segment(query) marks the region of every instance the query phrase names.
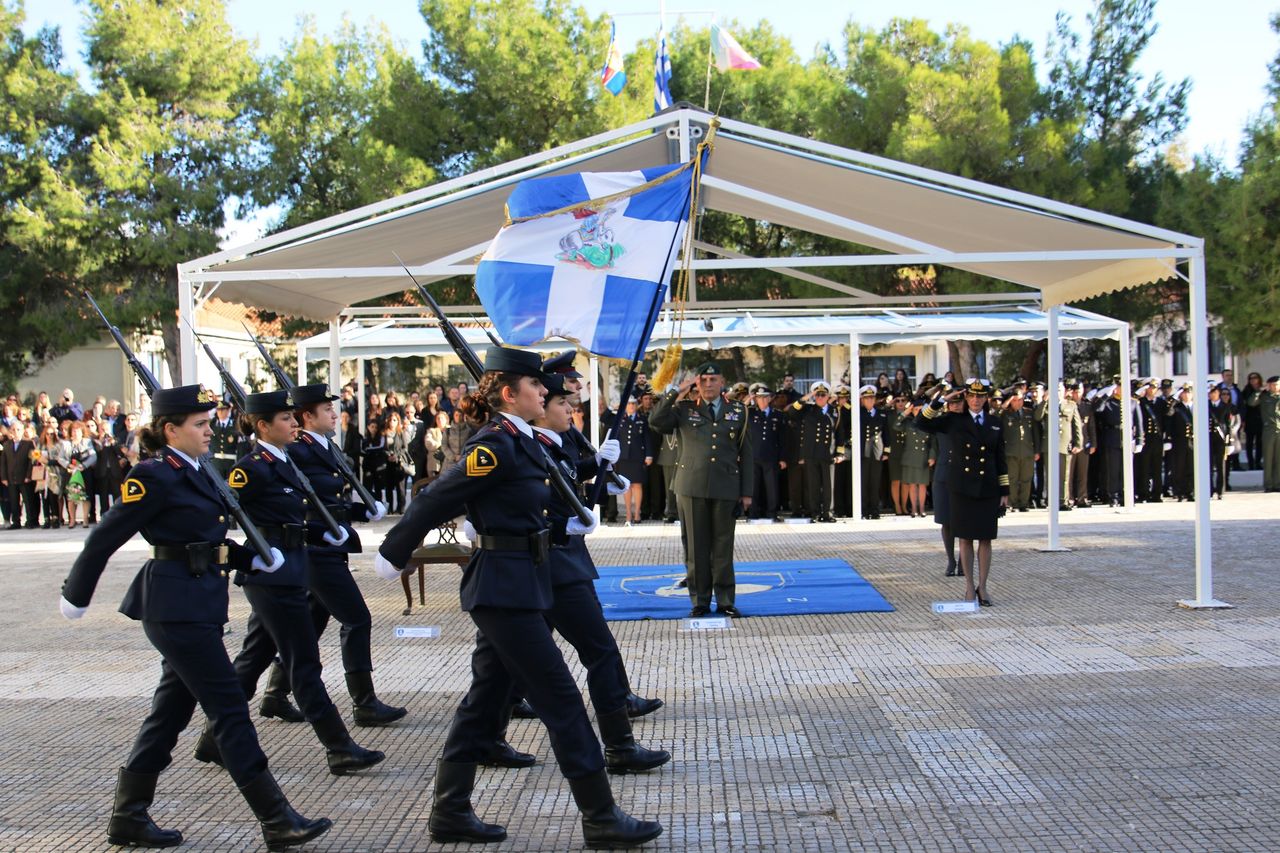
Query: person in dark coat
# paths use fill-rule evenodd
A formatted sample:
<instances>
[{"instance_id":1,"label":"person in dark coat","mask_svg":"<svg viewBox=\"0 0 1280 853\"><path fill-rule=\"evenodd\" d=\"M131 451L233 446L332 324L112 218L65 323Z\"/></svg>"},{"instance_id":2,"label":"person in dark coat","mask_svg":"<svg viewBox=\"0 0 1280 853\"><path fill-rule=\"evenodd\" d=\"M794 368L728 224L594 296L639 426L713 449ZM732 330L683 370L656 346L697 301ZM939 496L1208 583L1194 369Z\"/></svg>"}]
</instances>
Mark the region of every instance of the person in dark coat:
<instances>
[{"instance_id":1,"label":"person in dark coat","mask_svg":"<svg viewBox=\"0 0 1280 853\"><path fill-rule=\"evenodd\" d=\"M296 813L276 784L250 718L246 697L228 656L222 638L228 610L228 576L231 568L268 575L284 567L284 555L273 549L270 565L226 537L228 508L200 461L210 445L212 396L198 385L158 390L152 398L153 422L143 429L142 442L155 456L134 466L122 487L121 500L103 515L102 524L90 533L63 586L60 610L67 619L81 619L111 555L141 531L152 552L133 581L119 610L131 619L141 621L145 635L161 656L161 679L130 756L118 772L115 801L108 827L108 842L121 846L166 847L182 844L182 832L158 828L148 814L160 773L171 764L173 748L199 703L208 715L228 772L259 819L270 850L305 843L330 829L329 819L307 820Z\"/></svg>"},{"instance_id":2,"label":"person in dark coat","mask_svg":"<svg viewBox=\"0 0 1280 853\"><path fill-rule=\"evenodd\" d=\"M800 446L797 462L801 468L805 503L812 521L828 523L836 521L831 512L832 484L832 472L836 451L837 408L829 385L822 380L812 384L808 393L786 411L798 433Z\"/></svg>"},{"instance_id":3,"label":"person in dark coat","mask_svg":"<svg viewBox=\"0 0 1280 853\"><path fill-rule=\"evenodd\" d=\"M1099 452L1094 456L1100 462L1099 489L1104 495L1110 507L1114 507L1123 503L1123 414L1119 385L1109 385L1099 390L1094 406L1094 419L1096 427Z\"/></svg>"},{"instance_id":4,"label":"person in dark coat","mask_svg":"<svg viewBox=\"0 0 1280 853\"><path fill-rule=\"evenodd\" d=\"M877 406L877 392L875 386L863 385L859 392L861 408L859 419L860 435L858 451L861 455L862 518L867 519L880 519L880 511L882 463L887 461L892 451L891 438L888 432L887 414Z\"/></svg>"},{"instance_id":5,"label":"person in dark coat","mask_svg":"<svg viewBox=\"0 0 1280 853\"><path fill-rule=\"evenodd\" d=\"M640 523L642 519L643 495L648 469L653 463L656 452L655 446L657 438L650 429L648 419L639 412L639 393L626 402L625 413L616 421L615 436L619 442L621 455L613 468L631 483L626 493L621 495L624 507L626 527Z\"/></svg>"},{"instance_id":6,"label":"person in dark coat","mask_svg":"<svg viewBox=\"0 0 1280 853\"><path fill-rule=\"evenodd\" d=\"M1191 499L1193 495L1193 412L1192 407L1193 385L1187 382L1179 388L1175 402L1172 404L1166 430L1170 443L1170 485L1172 496L1180 502Z\"/></svg>"},{"instance_id":7,"label":"person in dark coat","mask_svg":"<svg viewBox=\"0 0 1280 853\"><path fill-rule=\"evenodd\" d=\"M957 562L955 551L956 539L951 526L951 494L948 480L949 462L951 454L951 436L944 431L934 434L937 441L937 462L933 468L932 495L933 519L940 527L940 532L947 558L946 577L955 577L963 571ZM946 412L951 413L962 413L965 404L962 399L946 401ZM921 400L922 405L927 405L929 401L927 397Z\"/></svg>"},{"instance_id":8,"label":"person in dark coat","mask_svg":"<svg viewBox=\"0 0 1280 853\"><path fill-rule=\"evenodd\" d=\"M781 459L781 442L784 420L783 414L772 406L774 393L764 385L758 385L753 389L755 405L748 409L748 425L755 475L753 501L748 513L750 518L776 519L779 511L779 479Z\"/></svg>"},{"instance_id":9,"label":"person in dark coat","mask_svg":"<svg viewBox=\"0 0 1280 853\"><path fill-rule=\"evenodd\" d=\"M1222 500L1226 478L1226 463L1231 437L1231 422L1232 410L1230 404L1223 399L1225 395L1219 384L1211 384L1208 391L1208 412L1210 456L1210 476L1211 494Z\"/></svg>"},{"instance_id":10,"label":"person in dark coat","mask_svg":"<svg viewBox=\"0 0 1280 853\"><path fill-rule=\"evenodd\" d=\"M951 437L951 448L947 475L950 492L950 517L952 529L959 542L960 560L966 579L966 600L977 599L982 606L991 606L987 585L991 561L991 542L998 536L998 520L1008 506L1009 490L1003 431L998 418L988 411L987 401L992 389L987 380L974 380L963 389L935 399L922 412L917 424L926 431ZM945 402L963 398L966 404L965 412L953 413L944 410ZM977 571L975 575L975 547L977 559Z\"/></svg>"},{"instance_id":11,"label":"person in dark coat","mask_svg":"<svg viewBox=\"0 0 1280 853\"><path fill-rule=\"evenodd\" d=\"M658 822L636 820L621 810L614 801L600 745L593 732L578 687L552 635L545 614L553 607L550 512L552 492L547 457L528 422L544 414L541 360L533 352L493 346L485 353L485 371L476 390L461 402L462 411L481 426L469 442L464 460L420 491L382 543L374 566L380 577L395 581L426 533L455 516L461 506L476 531L476 548L462 578L459 600L478 630L471 663L472 687L454 714L437 772L428 829L436 842L487 843L506 839L505 827L480 821L471 803L477 765L490 755L495 727L508 704L513 678L523 686L531 705L547 728L557 762L582 813L583 830L588 846L634 846L656 838L663 830ZM597 525L583 526L576 517L565 524L568 535L589 533Z\"/></svg>"}]
</instances>

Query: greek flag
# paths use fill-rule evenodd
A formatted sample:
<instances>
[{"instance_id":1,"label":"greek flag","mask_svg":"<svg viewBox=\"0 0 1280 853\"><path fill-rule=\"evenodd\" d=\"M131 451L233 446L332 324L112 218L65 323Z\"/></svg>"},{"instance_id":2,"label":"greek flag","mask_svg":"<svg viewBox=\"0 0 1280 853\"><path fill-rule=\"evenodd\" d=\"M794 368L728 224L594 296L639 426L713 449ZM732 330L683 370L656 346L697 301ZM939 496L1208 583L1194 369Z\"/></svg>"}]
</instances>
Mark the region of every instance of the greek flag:
<instances>
[{"instance_id":1,"label":"greek flag","mask_svg":"<svg viewBox=\"0 0 1280 853\"><path fill-rule=\"evenodd\" d=\"M670 90L670 82L672 74L672 68L666 42L665 27L659 31L658 49L655 60L654 114L672 106L672 96Z\"/></svg>"},{"instance_id":2,"label":"greek flag","mask_svg":"<svg viewBox=\"0 0 1280 853\"><path fill-rule=\"evenodd\" d=\"M511 224L501 229L477 266L475 288L487 313L506 344L528 346L552 337L565 338L600 356L631 359L648 340L664 297L689 211L693 169L671 175L684 167L678 164L631 172L583 173L526 180L516 187L507 203Z\"/></svg>"}]
</instances>

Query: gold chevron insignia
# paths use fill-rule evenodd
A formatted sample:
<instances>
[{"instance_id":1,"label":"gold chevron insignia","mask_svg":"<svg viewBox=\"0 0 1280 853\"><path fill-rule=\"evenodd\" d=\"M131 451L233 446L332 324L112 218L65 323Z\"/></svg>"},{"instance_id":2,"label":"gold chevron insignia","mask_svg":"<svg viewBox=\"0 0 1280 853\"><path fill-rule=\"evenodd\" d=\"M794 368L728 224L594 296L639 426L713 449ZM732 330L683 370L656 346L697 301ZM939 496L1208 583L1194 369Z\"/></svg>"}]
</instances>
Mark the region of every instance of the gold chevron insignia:
<instances>
[{"instance_id":1,"label":"gold chevron insignia","mask_svg":"<svg viewBox=\"0 0 1280 853\"><path fill-rule=\"evenodd\" d=\"M146 494L145 486L139 481L129 477L121 486L122 502L126 504L136 502L142 499Z\"/></svg>"},{"instance_id":2,"label":"gold chevron insignia","mask_svg":"<svg viewBox=\"0 0 1280 853\"><path fill-rule=\"evenodd\" d=\"M242 488L248 484L248 478L246 473L242 468L236 467L230 472L229 479L229 485L233 488Z\"/></svg>"},{"instance_id":3,"label":"gold chevron insignia","mask_svg":"<svg viewBox=\"0 0 1280 853\"><path fill-rule=\"evenodd\" d=\"M478 477L485 476L497 468L498 464L497 458L493 451L483 446L477 446L466 456L466 473L468 477Z\"/></svg>"}]
</instances>

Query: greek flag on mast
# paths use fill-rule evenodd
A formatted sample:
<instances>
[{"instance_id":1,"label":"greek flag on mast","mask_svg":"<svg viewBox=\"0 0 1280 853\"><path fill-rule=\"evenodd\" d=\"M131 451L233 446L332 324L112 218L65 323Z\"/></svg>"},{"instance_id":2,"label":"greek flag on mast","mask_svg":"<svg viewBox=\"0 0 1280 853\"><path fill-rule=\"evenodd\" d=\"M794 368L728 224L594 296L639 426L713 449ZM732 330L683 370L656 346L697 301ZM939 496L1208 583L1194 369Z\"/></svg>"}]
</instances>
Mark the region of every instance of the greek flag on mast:
<instances>
[{"instance_id":1,"label":"greek flag on mast","mask_svg":"<svg viewBox=\"0 0 1280 853\"><path fill-rule=\"evenodd\" d=\"M507 203L510 223L501 229L477 266L475 286L484 308L506 344L529 346L552 337L565 338L600 356L630 360L647 343L665 295L687 220L695 169L687 162L630 172L574 174L525 180L516 187Z\"/></svg>"},{"instance_id":2,"label":"greek flag on mast","mask_svg":"<svg viewBox=\"0 0 1280 853\"><path fill-rule=\"evenodd\" d=\"M672 68L666 42L665 25L659 31L658 47L655 60L654 114L672 106L672 96L670 90L670 82L672 74Z\"/></svg>"}]
</instances>

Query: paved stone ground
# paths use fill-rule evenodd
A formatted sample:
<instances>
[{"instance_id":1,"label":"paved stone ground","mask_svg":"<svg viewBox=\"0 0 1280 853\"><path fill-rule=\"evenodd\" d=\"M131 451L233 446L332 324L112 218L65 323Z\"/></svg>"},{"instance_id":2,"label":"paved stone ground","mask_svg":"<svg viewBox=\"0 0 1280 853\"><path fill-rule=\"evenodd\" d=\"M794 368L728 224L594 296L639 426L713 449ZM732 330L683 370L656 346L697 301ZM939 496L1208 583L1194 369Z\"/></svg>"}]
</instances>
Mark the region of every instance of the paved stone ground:
<instances>
[{"instance_id":1,"label":"paved stone ground","mask_svg":"<svg viewBox=\"0 0 1280 853\"><path fill-rule=\"evenodd\" d=\"M634 814L661 819L667 829L652 850L1269 851L1280 849L1280 715L1280 618L1277 612L1276 496L1238 490L1213 506L1218 597L1237 606L1233 611L1188 612L1173 603L1193 593L1191 507L1175 502L1122 514L1096 508L1063 515L1063 542L1072 552L1043 554L1044 513L1016 514L1001 527L990 590L996 606L975 615L934 616L931 601L959 597L958 582L944 579L936 526L898 518L858 525L739 527L738 554L744 560L838 557L850 560L898 609L893 613L743 619L724 632L683 632L677 621L614 623L637 691L665 698L668 707L636 725L642 743L671 749L676 759L657 773L614 780L618 801ZM158 676L158 659L137 625L114 612L143 551L137 539L113 559L87 618L69 625L56 612L57 591L83 532L0 532L7 593L0 602L0 851L103 850L114 775L128 749ZM412 710L407 723L384 730L356 730L358 739L389 753L380 769L360 777L330 778L308 727L262 720L260 735L283 787L303 814L332 816L337 826L309 851L426 851L431 778L451 711L467 684L471 625L457 609L457 572L447 568L430 572L426 606L403 618L400 589L375 577L368 553L354 562L374 616L379 692ZM161 825L183 829L188 850L262 850L257 826L227 777L190 759L195 731L187 731L151 812ZM551 763L528 771L484 771L475 798L482 816L508 825L508 851L578 849L581 835L569 792ZM673 527L649 525L600 531L591 544L600 564L677 562L680 554ZM322 639L328 685L346 712L335 630ZM517 722L510 739L518 747L550 757L546 736L538 723ZM238 648L247 614L244 598L234 593L228 646ZM439 639L395 639L394 625L440 625Z\"/></svg>"}]
</instances>

